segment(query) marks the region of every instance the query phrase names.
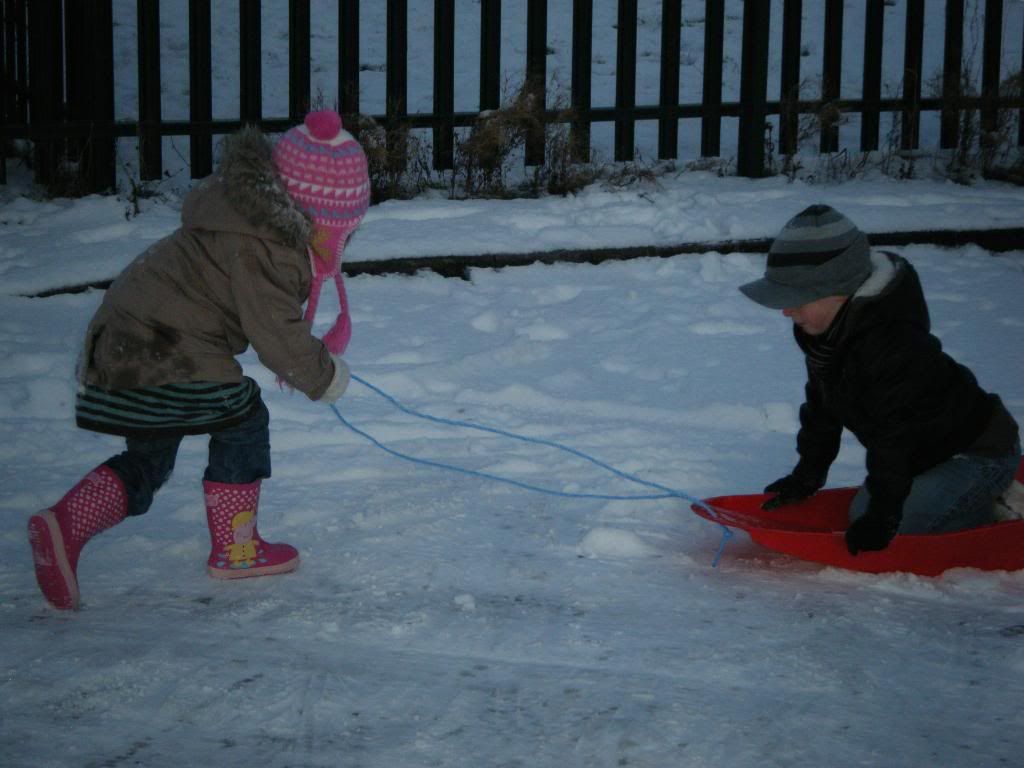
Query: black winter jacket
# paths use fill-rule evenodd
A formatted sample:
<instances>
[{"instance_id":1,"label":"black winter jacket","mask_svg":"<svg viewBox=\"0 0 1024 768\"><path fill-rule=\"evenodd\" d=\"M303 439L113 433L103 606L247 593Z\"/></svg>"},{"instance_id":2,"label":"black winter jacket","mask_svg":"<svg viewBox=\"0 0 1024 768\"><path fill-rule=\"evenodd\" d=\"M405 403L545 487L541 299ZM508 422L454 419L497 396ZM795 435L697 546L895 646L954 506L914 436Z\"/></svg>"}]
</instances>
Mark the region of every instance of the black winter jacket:
<instances>
[{"instance_id":1,"label":"black winter jacket","mask_svg":"<svg viewBox=\"0 0 1024 768\"><path fill-rule=\"evenodd\" d=\"M874 252L874 272L851 299L836 328L833 353L824 371L808 365L805 403L801 407L797 444L800 460L795 473L823 481L838 452L842 428L848 428L866 448L867 490L877 502L901 510L915 476L959 453L974 451L998 456L1010 453L1017 437L1017 426L998 398L980 388L972 372L943 352L940 341L930 333L929 314L917 273L907 260L893 254ZM795 339L805 353L813 346L814 339L794 325Z\"/></svg>"}]
</instances>

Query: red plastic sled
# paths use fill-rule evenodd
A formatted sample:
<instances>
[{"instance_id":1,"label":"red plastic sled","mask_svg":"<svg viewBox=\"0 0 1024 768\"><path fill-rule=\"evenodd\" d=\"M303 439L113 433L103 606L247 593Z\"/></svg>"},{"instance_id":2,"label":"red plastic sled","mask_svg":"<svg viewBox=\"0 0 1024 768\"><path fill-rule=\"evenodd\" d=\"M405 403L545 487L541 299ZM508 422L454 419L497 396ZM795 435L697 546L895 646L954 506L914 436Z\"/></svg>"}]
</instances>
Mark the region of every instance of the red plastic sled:
<instances>
[{"instance_id":1,"label":"red plastic sled","mask_svg":"<svg viewBox=\"0 0 1024 768\"><path fill-rule=\"evenodd\" d=\"M897 536L886 549L878 552L863 552L853 557L848 553L843 534L848 526L848 508L857 488L840 488L821 491L803 502L766 512L759 507L772 494L759 494L724 496L706 499L705 503L713 512L695 503L691 508L700 516L725 526L746 531L752 540L765 547L798 558L851 570L873 573L908 572L924 576L935 576L951 568L974 568L982 570L1016 570L1024 568L1024 519L1012 520L952 533ZM1021 498L1024 494L1024 458L1022 458L1012 493Z\"/></svg>"}]
</instances>

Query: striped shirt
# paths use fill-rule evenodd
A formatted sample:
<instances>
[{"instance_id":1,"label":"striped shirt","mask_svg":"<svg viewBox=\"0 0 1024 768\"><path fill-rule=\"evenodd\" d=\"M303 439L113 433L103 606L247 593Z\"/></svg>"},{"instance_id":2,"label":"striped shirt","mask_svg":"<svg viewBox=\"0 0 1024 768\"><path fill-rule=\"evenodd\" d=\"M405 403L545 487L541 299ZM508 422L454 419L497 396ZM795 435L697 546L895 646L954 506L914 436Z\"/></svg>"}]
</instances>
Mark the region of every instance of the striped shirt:
<instances>
[{"instance_id":1,"label":"striped shirt","mask_svg":"<svg viewBox=\"0 0 1024 768\"><path fill-rule=\"evenodd\" d=\"M90 385L80 388L76 400L76 422L79 427L102 433L134 437L158 437L208 433L236 425L247 417L260 400L259 386L250 378L246 377L239 383L210 382L190 382L127 390L106 390Z\"/></svg>"}]
</instances>

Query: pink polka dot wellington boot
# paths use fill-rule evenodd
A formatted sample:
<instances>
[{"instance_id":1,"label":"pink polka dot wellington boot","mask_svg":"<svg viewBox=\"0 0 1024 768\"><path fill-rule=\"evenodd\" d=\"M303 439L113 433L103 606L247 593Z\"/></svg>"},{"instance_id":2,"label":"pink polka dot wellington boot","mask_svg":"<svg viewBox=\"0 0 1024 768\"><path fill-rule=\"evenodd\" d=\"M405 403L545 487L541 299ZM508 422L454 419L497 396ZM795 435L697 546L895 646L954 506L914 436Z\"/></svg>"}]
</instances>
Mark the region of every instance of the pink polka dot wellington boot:
<instances>
[{"instance_id":1,"label":"pink polka dot wellington boot","mask_svg":"<svg viewBox=\"0 0 1024 768\"><path fill-rule=\"evenodd\" d=\"M208 572L211 577L219 579L233 579L286 573L295 570L299 564L299 554L295 548L287 544L274 544L263 541L257 530L257 512L260 490L260 480L246 484L232 484L203 481L211 544L211 552L208 562Z\"/></svg>"},{"instance_id":2,"label":"pink polka dot wellington boot","mask_svg":"<svg viewBox=\"0 0 1024 768\"><path fill-rule=\"evenodd\" d=\"M77 576L77 566L82 547L94 536L120 522L125 518L127 510L127 497L121 480L108 466L101 465L86 476L55 505L32 516L28 524L29 539L32 550L37 581L42 592L49 603L58 609L78 610L80 597Z\"/></svg>"}]
</instances>

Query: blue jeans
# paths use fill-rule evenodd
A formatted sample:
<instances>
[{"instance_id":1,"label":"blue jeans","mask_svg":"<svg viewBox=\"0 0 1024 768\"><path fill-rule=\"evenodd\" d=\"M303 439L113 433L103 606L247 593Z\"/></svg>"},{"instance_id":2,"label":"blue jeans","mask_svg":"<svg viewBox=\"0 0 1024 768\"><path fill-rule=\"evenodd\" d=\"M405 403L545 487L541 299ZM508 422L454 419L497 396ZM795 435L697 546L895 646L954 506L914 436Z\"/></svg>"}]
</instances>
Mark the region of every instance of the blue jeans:
<instances>
[{"instance_id":1,"label":"blue jeans","mask_svg":"<svg viewBox=\"0 0 1024 768\"><path fill-rule=\"evenodd\" d=\"M919 534L948 532L972 528L995 522L993 511L993 501L1010 487L1021 460L1021 450L1019 440L1014 451L1000 460L969 454L959 454L914 478L910 493L904 504L899 533ZM865 487L861 487L851 504L849 512L851 522L867 512L870 495Z\"/></svg>"},{"instance_id":2,"label":"blue jeans","mask_svg":"<svg viewBox=\"0 0 1024 768\"><path fill-rule=\"evenodd\" d=\"M269 413L260 397L251 415L237 425L210 433L208 465L203 480L222 483L243 484L271 476L269 433ZM152 439L126 438L126 451L107 460L105 464L115 472L124 484L128 500L128 515L142 515L151 506L155 492L166 482L172 473L182 436L178 435Z\"/></svg>"}]
</instances>

